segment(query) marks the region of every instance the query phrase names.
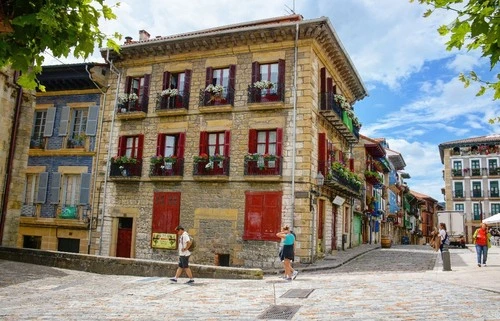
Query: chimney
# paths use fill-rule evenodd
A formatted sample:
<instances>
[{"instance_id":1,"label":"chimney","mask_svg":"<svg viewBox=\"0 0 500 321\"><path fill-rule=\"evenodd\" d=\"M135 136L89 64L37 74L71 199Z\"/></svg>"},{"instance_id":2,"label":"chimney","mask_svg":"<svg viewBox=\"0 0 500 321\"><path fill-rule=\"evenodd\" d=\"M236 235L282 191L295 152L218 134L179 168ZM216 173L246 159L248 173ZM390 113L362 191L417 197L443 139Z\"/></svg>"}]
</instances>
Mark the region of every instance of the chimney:
<instances>
[{"instance_id":1,"label":"chimney","mask_svg":"<svg viewBox=\"0 0 500 321\"><path fill-rule=\"evenodd\" d=\"M132 37L128 36L126 37L125 38L125 44L130 44L132 41Z\"/></svg>"},{"instance_id":2,"label":"chimney","mask_svg":"<svg viewBox=\"0 0 500 321\"><path fill-rule=\"evenodd\" d=\"M150 36L150 35L147 31L143 30L140 30L139 33L139 41L144 41L149 40Z\"/></svg>"}]
</instances>

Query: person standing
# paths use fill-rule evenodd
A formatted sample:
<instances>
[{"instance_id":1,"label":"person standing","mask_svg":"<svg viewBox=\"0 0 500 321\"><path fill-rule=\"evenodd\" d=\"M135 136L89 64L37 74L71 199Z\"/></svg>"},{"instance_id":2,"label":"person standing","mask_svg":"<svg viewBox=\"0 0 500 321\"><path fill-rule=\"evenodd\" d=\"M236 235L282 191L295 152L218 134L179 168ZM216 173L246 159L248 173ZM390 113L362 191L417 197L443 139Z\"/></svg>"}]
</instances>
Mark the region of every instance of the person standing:
<instances>
[{"instance_id":1,"label":"person standing","mask_svg":"<svg viewBox=\"0 0 500 321\"><path fill-rule=\"evenodd\" d=\"M445 245L445 239L446 241L447 235L446 224L444 223L439 223L439 228L440 242L441 240L439 248L442 254L444 243Z\"/></svg>"},{"instance_id":2,"label":"person standing","mask_svg":"<svg viewBox=\"0 0 500 321\"><path fill-rule=\"evenodd\" d=\"M189 248L191 245L191 241L189 235L182 226L177 226L175 230L176 230L178 237L178 241L179 261L177 270L174 278L171 278L170 281L177 282L177 280L181 275L184 270L189 279L186 283L191 285L194 281L191 269L189 267L189 258L191 254Z\"/></svg>"},{"instance_id":3,"label":"person standing","mask_svg":"<svg viewBox=\"0 0 500 321\"><path fill-rule=\"evenodd\" d=\"M476 250L477 256L477 261L478 267L481 267L481 261L484 267L486 267L488 248L491 247L491 240L490 242L491 235L488 231L486 223L482 223L480 228L476 229L473 235L473 238Z\"/></svg>"},{"instance_id":4,"label":"person standing","mask_svg":"<svg viewBox=\"0 0 500 321\"><path fill-rule=\"evenodd\" d=\"M295 238L294 234L290 233L290 229L287 225L282 228L281 232L279 232L275 235L282 239L283 246L280 252L280 259L283 263L285 272L285 279L289 281L296 278L298 272L293 269L291 265L294 259L294 248Z\"/></svg>"},{"instance_id":5,"label":"person standing","mask_svg":"<svg viewBox=\"0 0 500 321\"><path fill-rule=\"evenodd\" d=\"M441 238L438 230L435 226L433 230L431 233L431 239L430 244L433 249L437 252L440 248L441 244Z\"/></svg>"}]
</instances>

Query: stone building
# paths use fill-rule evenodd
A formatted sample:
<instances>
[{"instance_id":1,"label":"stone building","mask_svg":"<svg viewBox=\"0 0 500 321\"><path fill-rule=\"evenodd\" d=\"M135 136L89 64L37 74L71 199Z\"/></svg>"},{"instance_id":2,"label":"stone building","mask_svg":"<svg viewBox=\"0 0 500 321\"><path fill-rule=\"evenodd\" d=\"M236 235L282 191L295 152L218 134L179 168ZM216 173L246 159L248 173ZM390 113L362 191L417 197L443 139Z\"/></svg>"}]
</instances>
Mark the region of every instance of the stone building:
<instances>
[{"instance_id":1,"label":"stone building","mask_svg":"<svg viewBox=\"0 0 500 321\"><path fill-rule=\"evenodd\" d=\"M46 91L36 93L36 108L27 115L22 127L26 129L23 143L16 144L30 150L28 156L24 161L27 166L24 172L19 177L19 187L23 189L12 195L21 197L17 211L9 211L8 217L16 217L19 224L15 245L21 247L81 253L90 253L88 238L95 230L97 221L92 219L94 214L90 205L95 189L93 176L96 148L99 144L98 131L107 68L105 64L82 63L69 65L44 66L41 74L38 78Z\"/></svg>"},{"instance_id":2,"label":"stone building","mask_svg":"<svg viewBox=\"0 0 500 321\"><path fill-rule=\"evenodd\" d=\"M0 193L0 244L7 246L15 246L18 233L18 227L23 194L24 190L24 176L28 155L28 151L30 132L30 127L24 125L31 123L33 109L35 101L33 92L24 90L15 83L20 74L6 66L0 70L0 111L2 116L0 118Z\"/></svg>"},{"instance_id":3,"label":"stone building","mask_svg":"<svg viewBox=\"0 0 500 321\"><path fill-rule=\"evenodd\" d=\"M107 58L113 72L105 106L102 142L99 154L97 185L104 188L92 206L104 215L102 233L91 241L102 255L164 260L177 260L175 227L180 223L198 242L192 257L194 263L267 268L281 265L277 257L279 241L275 235L283 225L289 225L297 235L296 257L306 264L329 252L351 244L352 218L355 201L360 202L362 181L353 172L352 146L359 141L359 124L351 106L368 95L361 80L327 17L304 21L298 14L284 17L243 23L167 37L153 37L142 29L138 40L128 37L119 54L102 48L102 55Z\"/></svg>"},{"instance_id":4,"label":"stone building","mask_svg":"<svg viewBox=\"0 0 500 321\"><path fill-rule=\"evenodd\" d=\"M445 211L463 211L465 216L466 243L472 243L473 232L480 227L482 220L500 212L500 194L499 190L500 178L499 156L500 152L500 135L494 135L475 137L441 143L439 149L442 162L444 166L443 175L445 186L443 190L446 204Z\"/></svg>"}]
</instances>

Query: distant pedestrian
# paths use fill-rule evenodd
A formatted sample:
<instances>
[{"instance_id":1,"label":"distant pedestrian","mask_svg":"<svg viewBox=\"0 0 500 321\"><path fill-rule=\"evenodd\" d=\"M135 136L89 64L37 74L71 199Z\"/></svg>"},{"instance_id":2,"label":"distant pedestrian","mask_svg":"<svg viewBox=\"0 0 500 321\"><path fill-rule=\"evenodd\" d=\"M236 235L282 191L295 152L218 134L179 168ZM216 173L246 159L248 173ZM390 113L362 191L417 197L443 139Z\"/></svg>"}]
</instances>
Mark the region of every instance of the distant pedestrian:
<instances>
[{"instance_id":1,"label":"distant pedestrian","mask_svg":"<svg viewBox=\"0 0 500 321\"><path fill-rule=\"evenodd\" d=\"M441 238L438 230L437 227L434 227L433 231L431 233L431 239L430 244L432 248L436 251L437 251L440 249L441 245Z\"/></svg>"},{"instance_id":2,"label":"distant pedestrian","mask_svg":"<svg viewBox=\"0 0 500 321\"><path fill-rule=\"evenodd\" d=\"M488 248L492 247L491 246L491 235L488 231L486 223L482 223L480 228L476 229L473 235L473 240L475 245L477 256L477 261L478 267L481 267L481 261L484 268L486 267Z\"/></svg>"},{"instance_id":3,"label":"distant pedestrian","mask_svg":"<svg viewBox=\"0 0 500 321\"><path fill-rule=\"evenodd\" d=\"M446 240L448 236L447 235L446 224L444 223L439 223L439 228L440 242L440 246L439 248L441 252L443 251L443 247L445 244Z\"/></svg>"},{"instance_id":4,"label":"distant pedestrian","mask_svg":"<svg viewBox=\"0 0 500 321\"><path fill-rule=\"evenodd\" d=\"M191 254L189 248L191 245L191 241L189 235L182 226L177 226L175 230L176 230L178 237L178 241L179 261L177 270L174 278L172 278L169 280L176 283L178 278L179 278L184 270L189 278L189 280L185 283L189 284L194 283L194 281L191 269L189 267L189 258Z\"/></svg>"},{"instance_id":5,"label":"distant pedestrian","mask_svg":"<svg viewBox=\"0 0 500 321\"><path fill-rule=\"evenodd\" d=\"M285 272L285 279L289 281L296 278L298 271L295 271L292 267L292 263L294 260L294 251L295 235L291 233L289 226L286 225L276 235L282 239L283 246L279 254L280 259L283 263Z\"/></svg>"}]
</instances>

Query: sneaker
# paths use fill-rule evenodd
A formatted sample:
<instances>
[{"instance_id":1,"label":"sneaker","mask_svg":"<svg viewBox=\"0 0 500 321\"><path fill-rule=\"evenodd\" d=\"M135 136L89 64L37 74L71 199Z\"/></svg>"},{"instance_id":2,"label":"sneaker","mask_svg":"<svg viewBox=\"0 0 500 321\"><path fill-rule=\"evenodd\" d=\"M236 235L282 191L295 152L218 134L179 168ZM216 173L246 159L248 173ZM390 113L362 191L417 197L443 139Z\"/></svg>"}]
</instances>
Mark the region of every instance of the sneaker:
<instances>
[{"instance_id":1,"label":"sneaker","mask_svg":"<svg viewBox=\"0 0 500 321\"><path fill-rule=\"evenodd\" d=\"M187 281L186 284L191 284L195 282L193 279L191 279Z\"/></svg>"},{"instance_id":2,"label":"sneaker","mask_svg":"<svg viewBox=\"0 0 500 321\"><path fill-rule=\"evenodd\" d=\"M295 280L298 274L298 271L295 270L292 275L292 279L294 279Z\"/></svg>"},{"instance_id":3,"label":"sneaker","mask_svg":"<svg viewBox=\"0 0 500 321\"><path fill-rule=\"evenodd\" d=\"M290 282L291 280L292 282L292 278L286 278L285 280Z\"/></svg>"},{"instance_id":4,"label":"sneaker","mask_svg":"<svg viewBox=\"0 0 500 321\"><path fill-rule=\"evenodd\" d=\"M278 277L281 279L287 279L287 276L286 275L282 275Z\"/></svg>"},{"instance_id":5,"label":"sneaker","mask_svg":"<svg viewBox=\"0 0 500 321\"><path fill-rule=\"evenodd\" d=\"M478 263L478 267L481 267L481 264Z\"/></svg>"},{"instance_id":6,"label":"sneaker","mask_svg":"<svg viewBox=\"0 0 500 321\"><path fill-rule=\"evenodd\" d=\"M486 263L485 264L484 262L483 267L486 267Z\"/></svg>"},{"instance_id":7,"label":"sneaker","mask_svg":"<svg viewBox=\"0 0 500 321\"><path fill-rule=\"evenodd\" d=\"M170 280L171 282L175 282L176 284L177 280L176 278L171 278Z\"/></svg>"}]
</instances>

